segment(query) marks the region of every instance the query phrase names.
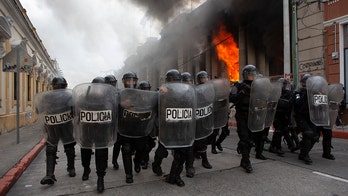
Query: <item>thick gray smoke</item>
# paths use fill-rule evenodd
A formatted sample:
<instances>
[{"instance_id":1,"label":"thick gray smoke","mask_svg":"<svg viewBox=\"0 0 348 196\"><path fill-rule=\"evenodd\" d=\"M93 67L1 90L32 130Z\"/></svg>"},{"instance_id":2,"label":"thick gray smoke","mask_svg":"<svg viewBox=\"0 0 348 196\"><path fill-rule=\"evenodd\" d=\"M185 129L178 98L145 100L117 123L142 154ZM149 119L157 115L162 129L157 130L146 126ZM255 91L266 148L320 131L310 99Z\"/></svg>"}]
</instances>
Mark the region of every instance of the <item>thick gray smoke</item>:
<instances>
[{"instance_id":1,"label":"thick gray smoke","mask_svg":"<svg viewBox=\"0 0 348 196\"><path fill-rule=\"evenodd\" d=\"M161 1L153 0L132 0L137 4L145 8L148 16L160 20L163 24L164 28L161 32L161 40L150 40L141 47L138 48L138 55L133 56L126 60L126 66L138 62L140 66L145 64L154 66L154 68L158 68L164 65L177 66L178 60L177 48L184 49L184 53L194 57L211 48L212 47L211 38L212 33L222 23L226 26L228 31L238 40L239 28L243 28L247 35L253 39L253 43L259 48L266 51L269 56L278 56L282 49L282 1L278 0L266 0L262 1L248 0L208 0L196 9L189 13L182 13L177 15L181 9L192 2L188 0L165 0Z\"/></svg>"},{"instance_id":2,"label":"thick gray smoke","mask_svg":"<svg viewBox=\"0 0 348 196\"><path fill-rule=\"evenodd\" d=\"M186 7L201 1L203 0L132 0L135 4L145 8L146 10L146 16L152 18L154 18L160 21L164 24L168 22L170 18L177 14L179 12Z\"/></svg>"}]
</instances>

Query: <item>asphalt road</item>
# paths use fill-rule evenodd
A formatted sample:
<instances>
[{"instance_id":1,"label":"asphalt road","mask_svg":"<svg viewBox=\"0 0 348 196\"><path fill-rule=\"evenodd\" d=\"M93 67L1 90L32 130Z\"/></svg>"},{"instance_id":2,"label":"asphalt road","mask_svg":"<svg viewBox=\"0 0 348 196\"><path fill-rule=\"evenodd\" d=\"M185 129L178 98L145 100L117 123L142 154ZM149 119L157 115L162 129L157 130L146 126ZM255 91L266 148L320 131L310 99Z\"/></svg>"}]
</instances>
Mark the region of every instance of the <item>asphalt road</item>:
<instances>
[{"instance_id":1,"label":"asphalt road","mask_svg":"<svg viewBox=\"0 0 348 196\"><path fill-rule=\"evenodd\" d=\"M196 174L194 178L189 178L185 177L185 169L181 175L186 185L182 187L165 183L163 177L155 176L150 168L143 170L138 174L133 171L134 179L134 184L127 184L120 155L119 159L120 170L113 170L111 162L111 158L112 148L109 148L109 165L105 179L105 190L103 195L196 195L317 195L348 195L348 140L344 139L333 139L333 153L337 159L333 161L321 158L322 150L321 142L316 144L310 154L313 161L313 165L306 165L301 161L298 160L298 153L292 153L287 150L284 143L283 147L286 151L285 157L281 157L264 151L264 155L270 159L263 161L254 159L255 155L254 149L252 149L251 156L254 172L250 174L245 173L239 166L241 156L236 152L236 148L238 139L235 128L231 127L231 134L223 143L224 151L215 155L210 153L210 147L208 147L208 156L213 169L204 169L201 165L201 160L195 159ZM88 181L81 181L83 170L80 159L80 151L78 146L76 146L76 153L77 155L75 164L77 176L73 178L69 177L66 171L66 158L64 153L63 146L59 146L59 151L55 174L58 181L53 185L41 185L40 180L45 176L45 150L42 151L31 164L16 183L6 195L97 195L96 186L97 177L95 172L94 155L91 164L92 172ZM169 172L172 159L171 155L163 161L162 168L167 173ZM150 163L153 159L153 150L150 156Z\"/></svg>"}]
</instances>

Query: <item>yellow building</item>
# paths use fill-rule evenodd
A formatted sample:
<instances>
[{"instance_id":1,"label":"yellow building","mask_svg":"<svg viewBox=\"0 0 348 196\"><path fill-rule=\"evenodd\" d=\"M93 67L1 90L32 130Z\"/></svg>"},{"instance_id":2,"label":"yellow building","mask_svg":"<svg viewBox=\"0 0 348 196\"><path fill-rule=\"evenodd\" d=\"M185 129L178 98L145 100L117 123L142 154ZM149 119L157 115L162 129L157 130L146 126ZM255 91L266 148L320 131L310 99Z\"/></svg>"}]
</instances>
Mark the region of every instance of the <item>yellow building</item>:
<instances>
[{"instance_id":1,"label":"yellow building","mask_svg":"<svg viewBox=\"0 0 348 196\"><path fill-rule=\"evenodd\" d=\"M62 75L61 71L57 62L51 59L35 29L28 17L25 10L18 0L0 0L0 64L1 68L0 73L0 134L10 131L15 130L17 126L17 97L19 102L19 114L20 118L19 125L23 126L36 120L33 102L34 95L39 92L49 90L51 81L53 77ZM17 80L17 73L19 73L19 80ZM19 67L17 70L17 63Z\"/></svg>"}]
</instances>

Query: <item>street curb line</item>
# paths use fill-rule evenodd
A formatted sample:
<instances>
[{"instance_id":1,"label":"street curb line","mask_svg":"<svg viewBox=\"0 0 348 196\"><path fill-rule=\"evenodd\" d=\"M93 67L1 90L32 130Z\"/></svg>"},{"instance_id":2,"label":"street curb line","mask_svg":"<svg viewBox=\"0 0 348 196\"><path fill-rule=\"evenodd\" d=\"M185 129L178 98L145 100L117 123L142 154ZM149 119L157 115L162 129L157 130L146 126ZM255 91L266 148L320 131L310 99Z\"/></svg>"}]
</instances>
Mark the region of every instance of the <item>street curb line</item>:
<instances>
[{"instance_id":1,"label":"street curb line","mask_svg":"<svg viewBox=\"0 0 348 196\"><path fill-rule=\"evenodd\" d=\"M22 174L30 164L36 157L38 155L45 145L46 140L42 139L32 150L28 153L11 169L0 179L0 195L5 195L20 177Z\"/></svg>"},{"instance_id":2,"label":"street curb line","mask_svg":"<svg viewBox=\"0 0 348 196\"><path fill-rule=\"evenodd\" d=\"M332 130L332 134L334 138L348 139L348 131L342 131L336 130ZM232 121L229 121L228 124L230 126L236 127L237 125L237 123Z\"/></svg>"}]
</instances>

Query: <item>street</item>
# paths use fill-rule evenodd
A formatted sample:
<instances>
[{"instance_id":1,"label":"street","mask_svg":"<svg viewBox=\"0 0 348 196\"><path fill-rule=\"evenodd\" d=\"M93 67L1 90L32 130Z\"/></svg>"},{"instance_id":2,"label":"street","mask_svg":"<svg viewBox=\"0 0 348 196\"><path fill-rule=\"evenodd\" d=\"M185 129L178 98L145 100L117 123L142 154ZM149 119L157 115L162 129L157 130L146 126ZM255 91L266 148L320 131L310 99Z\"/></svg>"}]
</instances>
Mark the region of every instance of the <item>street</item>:
<instances>
[{"instance_id":1,"label":"street","mask_svg":"<svg viewBox=\"0 0 348 196\"><path fill-rule=\"evenodd\" d=\"M208 157L214 168L210 170L206 169L201 166L201 160L195 159L196 174L194 178L189 178L185 177L185 170L181 173L186 185L182 187L165 183L164 178L156 176L152 171L150 166L147 170L143 170L138 174L133 171L134 179L134 184L126 184L121 155L119 158L120 169L115 171L112 167L111 160L112 147L109 148L109 162L106 176L105 177L105 188L104 195L225 195L347 195L348 189L348 172L346 164L348 161L348 140L334 138L333 141L334 148L332 153L337 157L334 161L321 158L322 150L321 143L316 144L310 154L313 161L313 165L306 165L301 161L298 160L298 152L292 153L287 150L284 143L283 147L286 151L285 157L281 157L264 151L264 155L270 159L263 161L254 158L255 154L254 149L252 149L251 156L254 172L250 174L245 173L239 165L241 156L237 154L236 149L238 138L234 127L230 127L231 133L223 143L224 151L217 154L210 153L210 147L208 147ZM41 185L40 181L45 174L45 151L43 150L31 164L8 193L8 195L93 195L97 194L96 185L97 177L95 172L94 155L92 158L91 167L92 171L88 181L82 181L81 178L83 171L80 160L80 151L78 146L76 146L76 160L75 164L77 176L72 178L69 177L66 171L66 159L63 148L60 144L55 174L58 181L53 186ZM172 157L171 155L163 161L162 168L165 173L169 173ZM154 149L150 155L150 163L153 159Z\"/></svg>"}]
</instances>

